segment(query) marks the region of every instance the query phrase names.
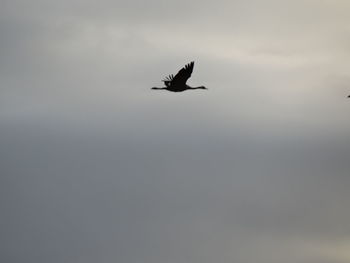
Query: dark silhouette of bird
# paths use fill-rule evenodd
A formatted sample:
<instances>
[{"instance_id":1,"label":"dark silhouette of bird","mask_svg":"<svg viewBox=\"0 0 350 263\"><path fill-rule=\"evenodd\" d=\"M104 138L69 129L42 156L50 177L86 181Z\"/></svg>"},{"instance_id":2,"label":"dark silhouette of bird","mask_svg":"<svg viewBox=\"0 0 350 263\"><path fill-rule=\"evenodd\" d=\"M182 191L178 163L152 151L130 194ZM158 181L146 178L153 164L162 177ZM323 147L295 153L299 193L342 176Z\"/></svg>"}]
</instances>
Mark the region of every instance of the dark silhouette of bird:
<instances>
[{"instance_id":1,"label":"dark silhouette of bird","mask_svg":"<svg viewBox=\"0 0 350 263\"><path fill-rule=\"evenodd\" d=\"M193 71L194 66L194 62L192 61L183 67L175 76L171 74L163 80L162 80L166 86L161 88L155 87L151 89L158 90L166 90L174 92L181 92L187 90L201 89L205 89L207 88L203 86L195 87L191 87L186 84L187 80L190 78Z\"/></svg>"}]
</instances>

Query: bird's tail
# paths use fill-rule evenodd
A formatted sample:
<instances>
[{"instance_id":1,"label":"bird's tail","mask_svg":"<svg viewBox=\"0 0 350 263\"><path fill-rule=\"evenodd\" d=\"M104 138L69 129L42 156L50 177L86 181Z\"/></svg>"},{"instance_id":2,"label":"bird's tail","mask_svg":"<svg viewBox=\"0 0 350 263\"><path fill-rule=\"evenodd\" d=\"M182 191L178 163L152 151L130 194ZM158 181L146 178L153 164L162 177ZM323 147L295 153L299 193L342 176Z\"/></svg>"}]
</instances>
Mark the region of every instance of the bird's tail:
<instances>
[{"instance_id":1,"label":"bird's tail","mask_svg":"<svg viewBox=\"0 0 350 263\"><path fill-rule=\"evenodd\" d=\"M150 89L157 90L162 90L166 88L153 87Z\"/></svg>"}]
</instances>

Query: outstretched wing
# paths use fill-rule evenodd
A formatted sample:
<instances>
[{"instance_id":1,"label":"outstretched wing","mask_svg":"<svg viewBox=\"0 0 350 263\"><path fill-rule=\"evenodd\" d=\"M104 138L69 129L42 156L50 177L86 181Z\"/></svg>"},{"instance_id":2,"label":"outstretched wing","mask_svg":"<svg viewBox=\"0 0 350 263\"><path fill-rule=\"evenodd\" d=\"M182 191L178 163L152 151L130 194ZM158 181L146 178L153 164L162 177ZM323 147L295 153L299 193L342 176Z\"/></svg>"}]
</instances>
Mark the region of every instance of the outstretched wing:
<instances>
[{"instance_id":1,"label":"outstretched wing","mask_svg":"<svg viewBox=\"0 0 350 263\"><path fill-rule=\"evenodd\" d=\"M194 62L193 61L183 67L175 76L171 75L170 75L165 79L163 81L164 83L167 87L171 85L185 85L188 79L190 78L193 71L194 66Z\"/></svg>"},{"instance_id":2,"label":"outstretched wing","mask_svg":"<svg viewBox=\"0 0 350 263\"><path fill-rule=\"evenodd\" d=\"M178 85L182 85L186 84L187 80L190 78L193 71L194 66L194 62L192 61L180 70L175 76L172 81L174 85L175 84Z\"/></svg>"},{"instance_id":3,"label":"outstretched wing","mask_svg":"<svg viewBox=\"0 0 350 263\"><path fill-rule=\"evenodd\" d=\"M172 81L173 81L174 77L172 74L170 75L163 80L162 80L167 88L168 87L170 86Z\"/></svg>"}]
</instances>

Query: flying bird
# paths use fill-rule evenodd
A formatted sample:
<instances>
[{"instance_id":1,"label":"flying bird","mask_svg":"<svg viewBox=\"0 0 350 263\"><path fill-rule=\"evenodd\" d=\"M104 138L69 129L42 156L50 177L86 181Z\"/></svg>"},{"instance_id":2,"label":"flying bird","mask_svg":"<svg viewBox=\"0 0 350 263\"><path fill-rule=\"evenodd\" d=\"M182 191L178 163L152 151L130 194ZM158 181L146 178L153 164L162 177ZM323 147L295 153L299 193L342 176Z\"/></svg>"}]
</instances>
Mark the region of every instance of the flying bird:
<instances>
[{"instance_id":1,"label":"flying bird","mask_svg":"<svg viewBox=\"0 0 350 263\"><path fill-rule=\"evenodd\" d=\"M174 92L181 92L187 90L201 89L205 89L207 88L203 86L195 87L191 87L186 84L187 80L190 78L193 71L194 66L194 62L192 61L183 67L175 76L172 74L167 77L163 80L165 87L157 88L159 87L154 87L151 89L158 90L166 90Z\"/></svg>"}]
</instances>

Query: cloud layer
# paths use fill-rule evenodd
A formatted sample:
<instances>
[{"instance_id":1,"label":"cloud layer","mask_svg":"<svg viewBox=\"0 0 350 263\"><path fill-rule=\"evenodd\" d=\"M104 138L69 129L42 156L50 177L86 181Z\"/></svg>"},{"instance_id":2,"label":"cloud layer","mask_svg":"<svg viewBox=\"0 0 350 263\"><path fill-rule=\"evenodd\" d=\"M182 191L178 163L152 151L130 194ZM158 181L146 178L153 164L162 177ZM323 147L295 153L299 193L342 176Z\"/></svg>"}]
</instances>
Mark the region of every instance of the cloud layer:
<instances>
[{"instance_id":1,"label":"cloud layer","mask_svg":"<svg viewBox=\"0 0 350 263\"><path fill-rule=\"evenodd\" d=\"M5 252L0 256L2 262L147 262L151 263L176 262L274 262L313 263L348 262L349 228L350 215L348 207L349 194L350 146L349 101L345 98L350 93L348 68L349 46L349 2L337 1L181 1L60 1L53 3L39 0L29 1L4 1L0 13L0 144L0 173L1 244ZM208 86L208 91L177 94L151 91L150 87L159 85L164 76L178 71L183 65L192 60L196 61L190 84Z\"/></svg>"}]
</instances>

